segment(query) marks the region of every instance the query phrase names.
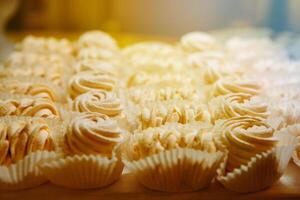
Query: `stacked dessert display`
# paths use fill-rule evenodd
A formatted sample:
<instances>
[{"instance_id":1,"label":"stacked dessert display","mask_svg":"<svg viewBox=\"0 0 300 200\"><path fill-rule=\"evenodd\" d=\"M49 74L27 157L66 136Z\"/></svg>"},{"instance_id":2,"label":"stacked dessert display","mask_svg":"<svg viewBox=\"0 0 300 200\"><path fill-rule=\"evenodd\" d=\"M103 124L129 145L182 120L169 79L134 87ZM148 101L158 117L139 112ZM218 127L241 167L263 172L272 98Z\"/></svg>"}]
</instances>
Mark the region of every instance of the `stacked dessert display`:
<instances>
[{"instance_id":1,"label":"stacked dessert display","mask_svg":"<svg viewBox=\"0 0 300 200\"><path fill-rule=\"evenodd\" d=\"M260 191L272 186L284 173L291 160L300 166L300 114L298 80L289 75L298 73L297 63L290 60L284 51L269 38L249 39L233 37L223 41L204 32L193 32L182 36L179 41L172 44L156 41L136 43L121 49L114 38L102 31L91 31L83 34L75 41L60 39L28 36L15 46L14 50L2 64L0 76L0 190L17 190L37 187L48 181L59 186L76 189L101 188L117 182L124 172L134 174L138 182L148 189L169 192L195 191L206 188L214 181L220 182L226 189L240 193Z\"/></svg>"}]
</instances>

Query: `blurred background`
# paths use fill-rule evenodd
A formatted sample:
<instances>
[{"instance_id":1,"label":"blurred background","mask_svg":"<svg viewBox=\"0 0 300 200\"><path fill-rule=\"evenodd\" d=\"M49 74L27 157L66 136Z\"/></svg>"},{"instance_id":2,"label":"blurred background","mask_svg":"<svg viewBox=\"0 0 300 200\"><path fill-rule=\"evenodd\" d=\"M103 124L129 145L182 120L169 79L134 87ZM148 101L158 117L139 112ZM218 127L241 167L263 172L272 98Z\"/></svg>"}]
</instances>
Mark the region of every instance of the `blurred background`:
<instances>
[{"instance_id":1,"label":"blurred background","mask_svg":"<svg viewBox=\"0 0 300 200\"><path fill-rule=\"evenodd\" d=\"M0 0L0 13L10 9L9 7L16 3L15 8L7 22L7 30L15 31L42 30L78 31L90 29L101 29L112 32L120 32L144 34L149 35L178 36L184 33L195 30L211 30L234 27L267 27L276 32L289 31L300 31L300 14L299 10L300 4L300 0L195 0L90 0Z\"/></svg>"}]
</instances>

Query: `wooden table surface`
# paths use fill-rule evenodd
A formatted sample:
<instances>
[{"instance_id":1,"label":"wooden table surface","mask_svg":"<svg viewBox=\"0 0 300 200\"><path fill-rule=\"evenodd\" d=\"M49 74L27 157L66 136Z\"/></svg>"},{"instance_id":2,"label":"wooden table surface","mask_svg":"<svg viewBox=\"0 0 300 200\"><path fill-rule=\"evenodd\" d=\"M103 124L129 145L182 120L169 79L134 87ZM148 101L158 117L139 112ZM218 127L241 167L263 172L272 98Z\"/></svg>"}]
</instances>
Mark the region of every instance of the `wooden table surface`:
<instances>
[{"instance_id":1,"label":"wooden table surface","mask_svg":"<svg viewBox=\"0 0 300 200\"><path fill-rule=\"evenodd\" d=\"M300 168L291 163L286 172L277 183L276 183L271 187L263 191L249 194L239 194L225 190L218 182L212 183L210 187L197 192L187 193L167 193L152 191L145 188L138 183L133 175L129 174L124 175L115 183L105 188L89 190L73 190L60 187L47 183L36 188L14 192L0 191L0 200L12 200L19 199L26 200L37 199L46 200L50 199L61 200L67 200L71 199L77 200L81 199L88 200L116 199L120 200L133 199L149 199L153 200L157 199L164 200L198 199L208 200L211 199L243 199L252 200L265 199L263 200L272 199L300 199Z\"/></svg>"}]
</instances>

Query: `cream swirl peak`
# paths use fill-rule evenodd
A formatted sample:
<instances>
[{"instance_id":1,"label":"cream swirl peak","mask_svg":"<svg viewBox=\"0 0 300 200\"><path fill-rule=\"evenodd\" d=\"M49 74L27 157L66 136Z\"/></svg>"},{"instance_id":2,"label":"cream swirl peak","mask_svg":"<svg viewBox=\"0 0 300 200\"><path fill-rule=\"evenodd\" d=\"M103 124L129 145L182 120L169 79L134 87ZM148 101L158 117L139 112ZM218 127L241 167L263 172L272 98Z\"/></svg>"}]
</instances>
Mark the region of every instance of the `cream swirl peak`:
<instances>
[{"instance_id":1,"label":"cream swirl peak","mask_svg":"<svg viewBox=\"0 0 300 200\"><path fill-rule=\"evenodd\" d=\"M69 82L69 93L72 99L76 98L79 95L85 93L89 91L103 91L103 90L107 91L111 91L115 89L117 84L117 82L113 76L107 74L99 73L93 73L89 72L91 73L80 73L74 76L73 76Z\"/></svg>"},{"instance_id":2,"label":"cream swirl peak","mask_svg":"<svg viewBox=\"0 0 300 200\"><path fill-rule=\"evenodd\" d=\"M41 117L46 118L55 118L59 117L59 113L57 109L55 104L51 101L47 99L41 98L24 98L20 99L16 98L9 98L5 100L0 100L0 116L5 116L9 115L22 116Z\"/></svg>"},{"instance_id":3,"label":"cream swirl peak","mask_svg":"<svg viewBox=\"0 0 300 200\"><path fill-rule=\"evenodd\" d=\"M208 126L200 125L192 125L188 124L184 125L176 123L170 123L163 126L148 129L140 131L136 131L130 138L130 147L133 152L132 154L134 160L138 160L164 151L179 148L190 148L200 150L204 150L210 152L215 152L216 148L213 142Z\"/></svg>"},{"instance_id":4,"label":"cream swirl peak","mask_svg":"<svg viewBox=\"0 0 300 200\"><path fill-rule=\"evenodd\" d=\"M7 165L11 163L14 163L22 159L27 155L33 152L40 150L44 150L49 151L54 150L54 144L50 129L46 122L41 119L18 119L16 120L12 120L7 122L3 121L0 122L0 165L3 164Z\"/></svg>"},{"instance_id":5,"label":"cream swirl peak","mask_svg":"<svg viewBox=\"0 0 300 200\"><path fill-rule=\"evenodd\" d=\"M243 93L253 95L251 96L257 95L259 94L261 90L261 86L258 84L252 81L244 81L239 79L231 78L225 78L218 80L214 85L213 92L213 96L220 96L225 95L231 93Z\"/></svg>"},{"instance_id":6,"label":"cream swirl peak","mask_svg":"<svg viewBox=\"0 0 300 200\"><path fill-rule=\"evenodd\" d=\"M167 86L174 87L182 87L182 85L190 85L195 84L195 80L191 77L187 76L187 74L168 73L158 74L152 73L154 74L142 72L138 72L133 74L132 74L127 81L127 86L130 87L139 86L160 85L164 87L169 87Z\"/></svg>"},{"instance_id":7,"label":"cream swirl peak","mask_svg":"<svg viewBox=\"0 0 300 200\"><path fill-rule=\"evenodd\" d=\"M116 93L114 92L102 91L91 91L80 95L75 98L72 104L72 108L74 111L83 112L95 112L104 114L111 117L116 116L121 114L122 110L121 100L118 98Z\"/></svg>"},{"instance_id":8,"label":"cream swirl peak","mask_svg":"<svg viewBox=\"0 0 300 200\"><path fill-rule=\"evenodd\" d=\"M190 100L197 101L201 102L204 98L202 93L191 87L184 87L178 88L166 87L162 88L156 87L134 87L129 89L129 96L132 101L137 104L144 103L148 101L158 101L179 100Z\"/></svg>"},{"instance_id":9,"label":"cream swirl peak","mask_svg":"<svg viewBox=\"0 0 300 200\"><path fill-rule=\"evenodd\" d=\"M221 143L223 147L227 148L229 152L228 160L227 165L227 170L230 171L240 167L242 165L246 165L250 161L251 157L264 152L270 150L276 146L278 140L273 135L275 130L269 126L265 121L260 118L244 116L245 117L236 117L221 121L217 122L216 128L217 134L215 138L217 143Z\"/></svg>"},{"instance_id":10,"label":"cream swirl peak","mask_svg":"<svg viewBox=\"0 0 300 200\"><path fill-rule=\"evenodd\" d=\"M210 121L210 115L205 106L197 103L193 103L186 101L167 101L163 102L149 102L141 106L140 112L138 115L139 124L141 129L145 129L151 127L157 127L165 124L169 122L175 122L183 124L190 123L197 121L206 121L204 122Z\"/></svg>"},{"instance_id":11,"label":"cream swirl peak","mask_svg":"<svg viewBox=\"0 0 300 200\"><path fill-rule=\"evenodd\" d=\"M77 43L80 48L91 47L96 47L108 50L116 50L118 49L117 42L108 34L104 32L95 30L94 31L90 31L83 34L82 34L78 40L78 43Z\"/></svg>"},{"instance_id":12,"label":"cream swirl peak","mask_svg":"<svg viewBox=\"0 0 300 200\"><path fill-rule=\"evenodd\" d=\"M0 82L0 91L8 93L15 94L27 95L36 97L45 98L53 101L57 100L57 97L53 89L51 88L46 84L32 82L32 83L27 82L23 82L21 81L23 77L19 77L20 79L21 80L13 79L5 79L1 81Z\"/></svg>"},{"instance_id":13,"label":"cream swirl peak","mask_svg":"<svg viewBox=\"0 0 300 200\"><path fill-rule=\"evenodd\" d=\"M210 35L206 33L202 32L192 32L182 36L180 40L180 45L183 50L184 51L189 53L207 51L216 50L218 47L217 40Z\"/></svg>"},{"instance_id":14,"label":"cream swirl peak","mask_svg":"<svg viewBox=\"0 0 300 200\"><path fill-rule=\"evenodd\" d=\"M213 99L209 102L209 110L211 114L212 120L213 121L215 121L219 119L226 119L234 117L245 116L251 116L256 117L267 118L269 114L268 111L268 105L262 102L252 102L251 99L252 95L248 94L240 93L231 93L226 95L217 97Z\"/></svg>"},{"instance_id":15,"label":"cream swirl peak","mask_svg":"<svg viewBox=\"0 0 300 200\"><path fill-rule=\"evenodd\" d=\"M50 53L61 54L65 55L72 54L74 49L71 43L71 42L66 39L58 39L51 37L48 38L42 37L28 36L17 46L21 51L40 53Z\"/></svg>"},{"instance_id":16,"label":"cream swirl peak","mask_svg":"<svg viewBox=\"0 0 300 200\"><path fill-rule=\"evenodd\" d=\"M118 125L116 120L112 119L105 115L98 113L82 113L82 114L74 118L68 125L65 136L66 142L67 145L72 154L99 154L110 157L116 145L117 145L123 141L122 131Z\"/></svg>"}]
</instances>

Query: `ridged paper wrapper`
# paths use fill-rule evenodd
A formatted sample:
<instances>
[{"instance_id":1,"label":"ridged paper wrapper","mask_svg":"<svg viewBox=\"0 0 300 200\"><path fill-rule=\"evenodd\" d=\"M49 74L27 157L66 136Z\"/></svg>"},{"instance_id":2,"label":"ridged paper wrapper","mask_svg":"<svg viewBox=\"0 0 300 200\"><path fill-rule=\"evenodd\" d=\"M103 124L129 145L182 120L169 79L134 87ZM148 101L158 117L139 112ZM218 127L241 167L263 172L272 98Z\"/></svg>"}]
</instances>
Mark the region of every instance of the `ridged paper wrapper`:
<instances>
[{"instance_id":1,"label":"ridged paper wrapper","mask_svg":"<svg viewBox=\"0 0 300 200\"><path fill-rule=\"evenodd\" d=\"M135 174L139 182L147 188L160 191L169 192L180 192L195 191L207 187L215 176L217 168L218 168L223 156L223 153L219 152L210 153L203 151L185 148L175 149L169 150L137 160L124 159L124 163L129 170Z\"/></svg>"},{"instance_id":2,"label":"ridged paper wrapper","mask_svg":"<svg viewBox=\"0 0 300 200\"><path fill-rule=\"evenodd\" d=\"M265 152L256 155L252 157L246 165L242 165L238 168L236 168L232 171L226 173L225 169L226 167L226 160L220 164L222 165L217 171L218 176L217 179L226 189L240 193L245 193L254 192L266 189L276 182L283 174L288 164L296 146L295 141L295 137L287 134L282 134L282 132L278 132L279 143L276 147Z\"/></svg>"},{"instance_id":3,"label":"ridged paper wrapper","mask_svg":"<svg viewBox=\"0 0 300 200\"><path fill-rule=\"evenodd\" d=\"M64 157L58 153L56 158L50 161L46 162L40 164L39 168L50 181L54 184L65 187L69 188L78 189L84 189L99 188L104 187L113 183L121 176L124 165L120 159L116 157L112 157L111 159L104 157L100 155L77 155Z\"/></svg>"},{"instance_id":4,"label":"ridged paper wrapper","mask_svg":"<svg viewBox=\"0 0 300 200\"><path fill-rule=\"evenodd\" d=\"M14 164L6 166L0 166L0 189L5 190L16 190L32 188L40 185L48 181L38 167L38 163L42 162L55 157L55 153L46 151L37 151L26 156L21 160Z\"/></svg>"}]
</instances>

